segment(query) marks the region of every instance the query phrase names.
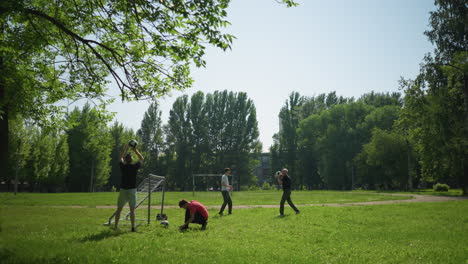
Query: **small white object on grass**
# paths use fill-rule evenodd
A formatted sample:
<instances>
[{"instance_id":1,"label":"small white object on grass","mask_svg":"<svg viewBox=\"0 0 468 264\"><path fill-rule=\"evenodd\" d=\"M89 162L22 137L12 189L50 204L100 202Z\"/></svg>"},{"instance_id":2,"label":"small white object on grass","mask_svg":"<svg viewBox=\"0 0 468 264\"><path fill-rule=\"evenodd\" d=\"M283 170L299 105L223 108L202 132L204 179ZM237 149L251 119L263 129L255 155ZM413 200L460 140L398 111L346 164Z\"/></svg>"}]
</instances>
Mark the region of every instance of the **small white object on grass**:
<instances>
[{"instance_id":1,"label":"small white object on grass","mask_svg":"<svg viewBox=\"0 0 468 264\"><path fill-rule=\"evenodd\" d=\"M159 223L166 228L170 227L169 226L169 222L166 220L164 220Z\"/></svg>"}]
</instances>

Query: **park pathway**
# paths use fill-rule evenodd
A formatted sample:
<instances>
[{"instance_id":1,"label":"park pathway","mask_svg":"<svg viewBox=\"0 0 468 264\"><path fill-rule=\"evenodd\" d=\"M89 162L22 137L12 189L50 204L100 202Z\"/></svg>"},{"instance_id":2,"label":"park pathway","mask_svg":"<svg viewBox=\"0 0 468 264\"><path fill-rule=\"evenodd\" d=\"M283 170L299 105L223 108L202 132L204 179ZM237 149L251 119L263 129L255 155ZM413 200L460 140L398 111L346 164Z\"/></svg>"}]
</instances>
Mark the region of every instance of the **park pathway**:
<instances>
[{"instance_id":1,"label":"park pathway","mask_svg":"<svg viewBox=\"0 0 468 264\"><path fill-rule=\"evenodd\" d=\"M423 195L411 194L395 194L377 193L382 195L401 196L411 196L413 199L399 200L371 201L367 202L336 203L307 204L302 204L296 205L297 207L316 206L329 206L333 207L356 206L378 205L385 204L412 203L433 202L459 201L468 200L468 197L450 196ZM236 209L267 208L277 208L280 206L277 204L275 205L234 205L233 208ZM96 208L116 208L116 206L96 206ZM219 205L212 206L205 206L210 209L214 209L219 208ZM170 206L166 205L165 208L178 208L178 206ZM160 205L156 205L151 208L160 208ZM77 207L82 207L80 206L74 206Z\"/></svg>"}]
</instances>

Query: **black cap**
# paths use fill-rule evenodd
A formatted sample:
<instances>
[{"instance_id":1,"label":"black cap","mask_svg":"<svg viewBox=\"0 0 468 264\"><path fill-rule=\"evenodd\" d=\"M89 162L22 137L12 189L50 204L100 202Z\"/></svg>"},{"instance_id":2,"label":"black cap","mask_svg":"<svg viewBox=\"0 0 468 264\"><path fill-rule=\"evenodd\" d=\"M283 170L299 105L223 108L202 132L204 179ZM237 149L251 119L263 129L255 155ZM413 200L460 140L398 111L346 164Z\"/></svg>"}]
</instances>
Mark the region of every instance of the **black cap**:
<instances>
[{"instance_id":1,"label":"black cap","mask_svg":"<svg viewBox=\"0 0 468 264\"><path fill-rule=\"evenodd\" d=\"M188 203L187 201L183 199L183 201L182 199L179 203L179 207L182 208L183 206L184 205Z\"/></svg>"}]
</instances>

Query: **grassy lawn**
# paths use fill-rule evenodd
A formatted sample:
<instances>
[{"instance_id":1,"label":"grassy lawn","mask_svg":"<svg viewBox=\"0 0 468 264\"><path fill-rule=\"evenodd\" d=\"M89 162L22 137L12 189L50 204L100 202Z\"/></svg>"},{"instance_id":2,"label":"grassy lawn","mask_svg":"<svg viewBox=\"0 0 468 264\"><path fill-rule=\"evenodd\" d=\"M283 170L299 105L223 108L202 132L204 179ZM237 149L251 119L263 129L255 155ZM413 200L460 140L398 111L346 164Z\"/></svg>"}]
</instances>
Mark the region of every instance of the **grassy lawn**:
<instances>
[{"instance_id":1,"label":"grassy lawn","mask_svg":"<svg viewBox=\"0 0 468 264\"><path fill-rule=\"evenodd\" d=\"M140 226L137 233L128 232L128 226L122 226L120 230L114 231L101 225L111 213L112 209L78 208L61 208L29 206L0 206L0 263L227 263L426 263L468 263L468 201L449 202L342 207L302 207L300 215L295 215L290 208L286 208L286 217L277 218L278 210L273 208L238 209L230 216L216 217L216 210L210 210L210 219L207 231L200 231L197 225L187 232L177 232L177 226L181 224L184 212L180 209L167 209L171 226L166 230L156 223Z\"/></svg>"},{"instance_id":2,"label":"grassy lawn","mask_svg":"<svg viewBox=\"0 0 468 264\"><path fill-rule=\"evenodd\" d=\"M96 193L19 193L15 196L11 193L0 193L0 205L74 205L94 207L98 205L115 205L118 195L116 192L100 192ZM343 203L375 201L407 199L411 199L411 196L395 196L383 195L374 193L326 191L293 191L292 198L295 204ZM252 191L234 192L232 197L234 205L274 205L279 204L282 192L274 190L275 191ZM200 201L206 205L220 205L222 202L222 197L220 192L196 192L194 197L191 192L166 192L165 205L177 205L180 199L192 200L196 200ZM152 204L158 204L161 199L160 193L157 192Z\"/></svg>"}]
</instances>

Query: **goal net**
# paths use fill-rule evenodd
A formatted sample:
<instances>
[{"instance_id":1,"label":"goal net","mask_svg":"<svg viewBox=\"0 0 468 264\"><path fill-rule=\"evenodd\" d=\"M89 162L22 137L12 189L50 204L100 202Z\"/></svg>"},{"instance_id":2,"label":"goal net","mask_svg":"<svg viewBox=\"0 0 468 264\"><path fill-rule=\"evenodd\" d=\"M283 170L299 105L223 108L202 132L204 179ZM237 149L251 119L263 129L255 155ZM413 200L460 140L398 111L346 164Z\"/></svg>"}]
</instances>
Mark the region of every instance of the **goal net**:
<instances>
[{"instance_id":1,"label":"goal net","mask_svg":"<svg viewBox=\"0 0 468 264\"><path fill-rule=\"evenodd\" d=\"M140 183L137 188L137 200L135 210L135 223L139 225L145 222L150 223L151 217L151 209L152 201L156 201L156 204L160 204L160 214L163 215L164 206L165 184L165 177L157 175L149 174L147 178L143 179ZM130 210L127 203L125 207L126 210L122 210L120 218L120 222L125 226L125 221L130 221ZM111 225L115 220L115 211L109 219L104 225Z\"/></svg>"}]
</instances>

